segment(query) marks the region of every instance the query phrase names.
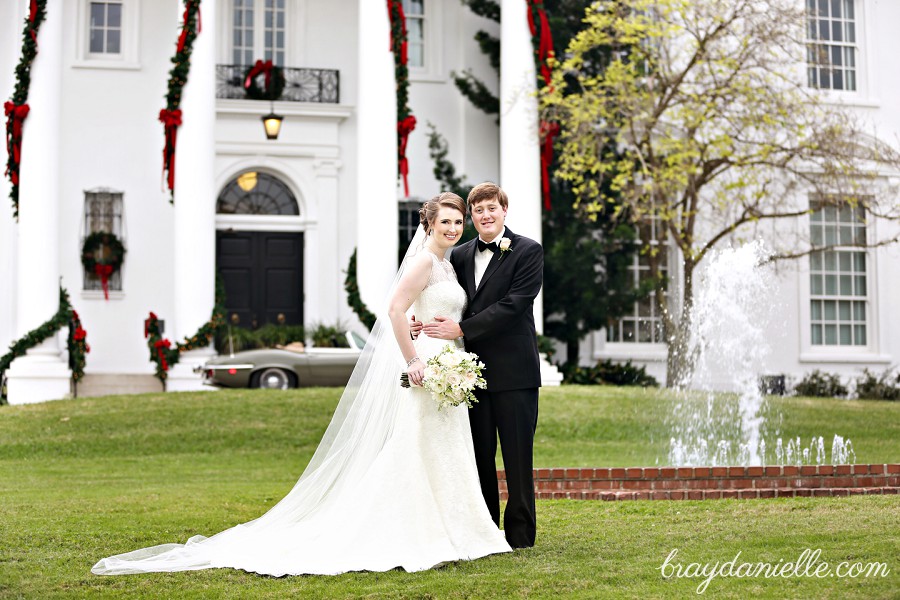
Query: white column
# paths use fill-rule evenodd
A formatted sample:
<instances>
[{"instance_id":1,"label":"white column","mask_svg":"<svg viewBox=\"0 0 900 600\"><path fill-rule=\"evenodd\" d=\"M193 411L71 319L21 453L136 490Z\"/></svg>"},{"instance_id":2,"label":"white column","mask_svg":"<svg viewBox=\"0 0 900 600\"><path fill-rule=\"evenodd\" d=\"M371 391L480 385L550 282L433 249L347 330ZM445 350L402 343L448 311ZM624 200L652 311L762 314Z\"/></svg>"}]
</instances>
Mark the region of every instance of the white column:
<instances>
[{"instance_id":1,"label":"white column","mask_svg":"<svg viewBox=\"0 0 900 600\"><path fill-rule=\"evenodd\" d=\"M181 106L183 123L178 130L175 168L174 221L174 240L175 256L173 268L175 303L174 325L167 335L175 342L192 335L209 320L214 305L215 283L215 131L216 113L215 58L216 4L214 0L201 3L203 27L194 41L189 76L183 92ZM213 355L215 351L210 347L183 353L179 363L170 370L166 390L175 391L210 389L203 386L199 375L193 373L191 369ZM183 4L179 0L177 14L180 23L183 13Z\"/></svg>"},{"instance_id":2,"label":"white column","mask_svg":"<svg viewBox=\"0 0 900 600\"><path fill-rule=\"evenodd\" d=\"M542 238L541 229L541 212L542 208L539 148L538 109L536 94L536 69L525 0L501 0L501 73L500 90L501 110L500 133L500 184L510 199L508 222L512 230L540 242ZM542 332L542 296L538 295L534 304L535 320L538 332Z\"/></svg>"},{"instance_id":3,"label":"white column","mask_svg":"<svg viewBox=\"0 0 900 600\"><path fill-rule=\"evenodd\" d=\"M332 158L317 158L314 162L316 200L317 204L317 225L314 231L307 230L305 264L304 271L315 275L315 279L307 279L305 283L305 299L304 316L307 322L317 321L327 323L339 322L340 316L339 307L347 301L344 289L345 272L347 265L339 263L340 251L339 245L341 224L339 212L339 192L338 177L342 162Z\"/></svg>"},{"instance_id":4,"label":"white column","mask_svg":"<svg viewBox=\"0 0 900 600\"><path fill-rule=\"evenodd\" d=\"M361 297L370 310L379 314L387 307L386 294L397 268L397 185L396 100L393 55L390 51L390 23L385 3L368 0L359 0L357 119L357 176L356 187L357 209L357 274Z\"/></svg>"},{"instance_id":5,"label":"white column","mask_svg":"<svg viewBox=\"0 0 900 600\"><path fill-rule=\"evenodd\" d=\"M15 68L19 58L19 47L21 43L21 25L20 10L25 4L21 2L0 2L0 98L4 101L11 97L15 83ZM9 195L11 187L8 177L4 176L0 178L0 272L11 282L16 280L16 262L17 226L14 220ZM4 353L15 338L15 285L0 286L0 352ZM5 169L7 155L4 146L0 151L0 164L5 165L1 169Z\"/></svg>"},{"instance_id":6,"label":"white column","mask_svg":"<svg viewBox=\"0 0 900 600\"><path fill-rule=\"evenodd\" d=\"M59 309L60 262L59 227L61 104L62 92L63 0L48 0L47 17L41 27L38 38L39 50L31 70L31 82L28 99L31 110L24 124L20 180L18 242L16 339L36 328L53 316ZM61 352L58 336L51 336L13 363L9 371L8 391L10 404L28 403L63 398L70 393L70 372ZM81 282L68 282L72 288Z\"/></svg>"}]
</instances>

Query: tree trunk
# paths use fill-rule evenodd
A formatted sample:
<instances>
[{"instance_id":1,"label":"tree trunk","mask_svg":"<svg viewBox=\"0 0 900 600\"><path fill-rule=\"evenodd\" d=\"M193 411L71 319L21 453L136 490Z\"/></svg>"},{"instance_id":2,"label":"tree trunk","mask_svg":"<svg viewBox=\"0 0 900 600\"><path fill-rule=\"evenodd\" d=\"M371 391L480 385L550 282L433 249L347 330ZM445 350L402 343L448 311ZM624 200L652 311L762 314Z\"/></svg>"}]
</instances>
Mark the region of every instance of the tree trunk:
<instances>
[{"instance_id":1,"label":"tree trunk","mask_svg":"<svg viewBox=\"0 0 900 600\"><path fill-rule=\"evenodd\" d=\"M566 366L578 366L579 360L579 355L580 339L568 339L566 345L567 352L566 361Z\"/></svg>"},{"instance_id":2,"label":"tree trunk","mask_svg":"<svg viewBox=\"0 0 900 600\"><path fill-rule=\"evenodd\" d=\"M680 318L672 323L671 328L667 333L667 344L666 387L671 388L680 384L685 383L693 368L693 357L690 351L690 336L692 317L693 295L693 272L695 265L691 262L686 260L684 264L684 281L682 295L682 307L680 313Z\"/></svg>"}]
</instances>

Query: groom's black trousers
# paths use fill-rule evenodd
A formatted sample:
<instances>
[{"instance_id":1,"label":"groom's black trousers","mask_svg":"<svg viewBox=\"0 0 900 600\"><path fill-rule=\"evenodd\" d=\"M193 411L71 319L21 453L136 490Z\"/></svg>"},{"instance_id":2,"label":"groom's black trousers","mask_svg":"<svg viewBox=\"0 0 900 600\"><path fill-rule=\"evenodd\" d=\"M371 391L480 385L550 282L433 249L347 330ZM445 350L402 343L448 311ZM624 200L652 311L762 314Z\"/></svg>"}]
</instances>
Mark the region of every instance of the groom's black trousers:
<instances>
[{"instance_id":1,"label":"groom's black trousers","mask_svg":"<svg viewBox=\"0 0 900 600\"><path fill-rule=\"evenodd\" d=\"M469 416L477 465L482 493L494 521L499 527L500 519L499 495L495 461L498 432L507 483L508 499L504 517L504 530L507 541L513 548L530 547L535 544L536 524L533 473L533 444L538 414L538 388L494 392L478 390L474 393L479 401L470 409Z\"/></svg>"}]
</instances>

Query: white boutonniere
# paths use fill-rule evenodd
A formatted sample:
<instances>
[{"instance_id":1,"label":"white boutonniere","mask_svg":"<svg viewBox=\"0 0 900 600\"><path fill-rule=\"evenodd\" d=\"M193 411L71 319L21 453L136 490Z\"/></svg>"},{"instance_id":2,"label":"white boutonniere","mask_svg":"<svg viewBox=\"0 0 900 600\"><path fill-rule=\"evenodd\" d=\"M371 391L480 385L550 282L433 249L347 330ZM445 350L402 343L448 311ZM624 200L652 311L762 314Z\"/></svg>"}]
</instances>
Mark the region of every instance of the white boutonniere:
<instances>
[{"instance_id":1,"label":"white boutonniere","mask_svg":"<svg viewBox=\"0 0 900 600\"><path fill-rule=\"evenodd\" d=\"M502 259L506 252L512 252L511 243L511 238L504 237L500 240L499 247L501 255L499 260L503 260Z\"/></svg>"}]
</instances>

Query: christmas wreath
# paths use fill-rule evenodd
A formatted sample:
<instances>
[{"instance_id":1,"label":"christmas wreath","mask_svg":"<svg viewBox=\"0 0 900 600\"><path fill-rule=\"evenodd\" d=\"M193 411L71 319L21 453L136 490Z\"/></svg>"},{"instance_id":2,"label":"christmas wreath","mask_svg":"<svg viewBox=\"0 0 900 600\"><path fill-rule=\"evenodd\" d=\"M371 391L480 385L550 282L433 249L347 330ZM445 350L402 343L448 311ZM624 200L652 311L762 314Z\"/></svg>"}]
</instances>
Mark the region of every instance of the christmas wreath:
<instances>
[{"instance_id":1,"label":"christmas wreath","mask_svg":"<svg viewBox=\"0 0 900 600\"><path fill-rule=\"evenodd\" d=\"M84 241L81 258L83 267L89 272L100 276L105 298L108 299L108 279L121 268L126 250L124 246L117 236L109 232L100 231L90 234Z\"/></svg>"},{"instance_id":2,"label":"christmas wreath","mask_svg":"<svg viewBox=\"0 0 900 600\"><path fill-rule=\"evenodd\" d=\"M280 98L286 85L286 80L283 69L275 64L270 60L265 61L257 60L255 64L247 69L244 76L244 88L248 98L256 100L276 100ZM265 75L265 87L261 88L257 82L259 75Z\"/></svg>"}]
</instances>

